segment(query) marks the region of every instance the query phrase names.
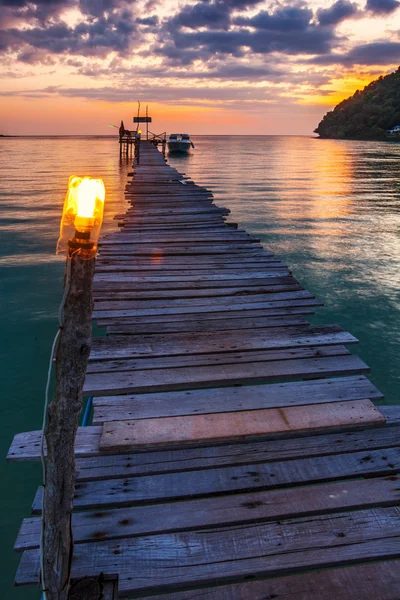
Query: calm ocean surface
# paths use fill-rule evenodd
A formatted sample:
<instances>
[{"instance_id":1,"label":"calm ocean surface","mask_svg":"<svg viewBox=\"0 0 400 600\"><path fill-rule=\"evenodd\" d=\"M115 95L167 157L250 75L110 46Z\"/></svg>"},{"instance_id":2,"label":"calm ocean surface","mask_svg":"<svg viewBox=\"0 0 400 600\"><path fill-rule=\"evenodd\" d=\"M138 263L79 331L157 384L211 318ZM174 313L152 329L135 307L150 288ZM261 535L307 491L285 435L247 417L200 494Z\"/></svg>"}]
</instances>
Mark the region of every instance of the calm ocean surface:
<instances>
[{"instance_id":1,"label":"calm ocean surface","mask_svg":"<svg viewBox=\"0 0 400 600\"><path fill-rule=\"evenodd\" d=\"M302 284L324 301L325 305L312 320L316 323L338 323L359 338L360 344L354 349L372 368L371 380L385 393L387 404L400 403L400 145L387 143L319 140L313 138L264 136L255 138L221 136L193 138L196 146L192 155L169 160L172 165L191 176L196 182L211 187L217 203L232 209L231 219L255 234L290 266ZM113 215L125 209L123 194L129 164L120 164L116 138L0 138L0 253L1 353L0 454L4 458L14 433L40 428L47 367L52 340L57 329L56 314L61 297L64 260L54 253L68 176L72 174L104 177L107 192L104 231L114 229ZM39 599L39 592L12 588L12 581L19 559L11 550L22 518L29 515L31 502L40 479L40 467L30 464L7 465L1 460L1 519L0 572L1 597L8 600Z\"/></svg>"}]
</instances>

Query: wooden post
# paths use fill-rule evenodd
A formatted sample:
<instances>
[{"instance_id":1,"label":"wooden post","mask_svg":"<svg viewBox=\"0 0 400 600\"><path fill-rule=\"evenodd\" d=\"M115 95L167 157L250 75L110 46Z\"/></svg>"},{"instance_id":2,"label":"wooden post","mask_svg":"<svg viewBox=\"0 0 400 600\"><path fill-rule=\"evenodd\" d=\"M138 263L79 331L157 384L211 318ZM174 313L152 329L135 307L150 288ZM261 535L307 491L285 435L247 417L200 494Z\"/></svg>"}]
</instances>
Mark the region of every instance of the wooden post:
<instances>
[{"instance_id":1,"label":"wooden post","mask_svg":"<svg viewBox=\"0 0 400 600\"><path fill-rule=\"evenodd\" d=\"M69 292L66 298L64 308L64 323L61 329L56 356L56 381L54 397L49 406L45 435L47 447L46 472L46 483L44 491L43 569L43 578L48 600L67 600L68 596L73 546L71 519L75 487L75 441L79 417L82 406L82 391L92 340L92 311L93 307L92 286L95 263L95 258L85 259L83 253L76 252L66 260L71 260Z\"/></svg>"}]
</instances>

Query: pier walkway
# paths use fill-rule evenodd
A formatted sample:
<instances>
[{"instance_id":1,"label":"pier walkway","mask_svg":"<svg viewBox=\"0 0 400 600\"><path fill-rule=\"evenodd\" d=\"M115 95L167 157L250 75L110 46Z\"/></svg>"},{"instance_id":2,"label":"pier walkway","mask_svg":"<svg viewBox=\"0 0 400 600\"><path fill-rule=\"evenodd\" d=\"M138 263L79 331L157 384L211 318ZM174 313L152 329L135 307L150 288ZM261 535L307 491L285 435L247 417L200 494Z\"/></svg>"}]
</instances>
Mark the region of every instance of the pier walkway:
<instances>
[{"instance_id":1,"label":"pier walkway","mask_svg":"<svg viewBox=\"0 0 400 600\"><path fill-rule=\"evenodd\" d=\"M171 168L154 146L141 142L140 162L126 188L127 213L116 216L120 230L103 237L96 269L94 318L108 335L94 339L84 392L93 398L93 425L79 428L76 447L79 466L73 522L75 544L72 568L73 578L105 576L107 597L179 600L400 600L399 448L400 414L396 407L374 407L381 394L365 376L369 367L344 346L358 341L336 325L312 326L306 319L321 303L294 278L286 265L249 234L226 220L230 210L214 205L212 193ZM41 488L33 501L33 516L23 522L15 547L22 555L16 579L18 585L38 582ZM9 461L39 460L40 431L17 434L9 451Z\"/></svg>"}]
</instances>

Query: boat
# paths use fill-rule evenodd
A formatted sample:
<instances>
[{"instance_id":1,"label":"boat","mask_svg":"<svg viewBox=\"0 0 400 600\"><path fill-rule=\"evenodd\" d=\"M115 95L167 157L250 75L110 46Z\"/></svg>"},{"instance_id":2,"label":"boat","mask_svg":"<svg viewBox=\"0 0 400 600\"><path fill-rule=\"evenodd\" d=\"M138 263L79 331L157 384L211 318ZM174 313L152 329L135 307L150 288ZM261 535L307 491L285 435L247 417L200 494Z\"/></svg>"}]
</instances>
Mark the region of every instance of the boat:
<instances>
[{"instance_id":1,"label":"boat","mask_svg":"<svg viewBox=\"0 0 400 600\"><path fill-rule=\"evenodd\" d=\"M191 148L194 148L194 145L190 138L189 134L178 134L174 133L169 136L167 143L169 152L185 153L189 152Z\"/></svg>"}]
</instances>

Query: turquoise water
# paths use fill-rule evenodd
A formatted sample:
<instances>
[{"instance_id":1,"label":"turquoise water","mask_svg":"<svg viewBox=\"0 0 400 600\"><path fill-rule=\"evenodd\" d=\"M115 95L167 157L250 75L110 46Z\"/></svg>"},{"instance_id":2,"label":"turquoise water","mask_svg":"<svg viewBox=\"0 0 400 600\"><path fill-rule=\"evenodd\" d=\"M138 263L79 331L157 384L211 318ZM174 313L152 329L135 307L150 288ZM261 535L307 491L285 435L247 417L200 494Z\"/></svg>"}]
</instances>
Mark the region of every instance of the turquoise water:
<instances>
[{"instance_id":1,"label":"turquoise water","mask_svg":"<svg viewBox=\"0 0 400 600\"><path fill-rule=\"evenodd\" d=\"M232 208L231 218L253 233L285 260L301 283L326 303L313 322L338 323L358 337L361 343L356 350L372 368L371 378L385 394L387 403L400 403L399 335L400 327L400 145L386 143L319 140L303 137L228 137L200 137L194 140L196 147L192 156L170 159L171 164L213 190L217 203ZM40 428L47 366L52 340L57 328L56 317L62 287L63 259L54 254L67 180L70 174L101 176L105 181L107 192L104 231L114 228L113 215L124 210L123 192L129 165L119 162L117 141L109 138L58 138L0 139L0 208L1 388L0 451L4 458L14 433ZM40 478L40 467L30 464L6 464L2 461L0 590L6 600L39 599L38 591L11 587L18 560L12 548L22 518L29 515L30 505Z\"/></svg>"}]
</instances>

